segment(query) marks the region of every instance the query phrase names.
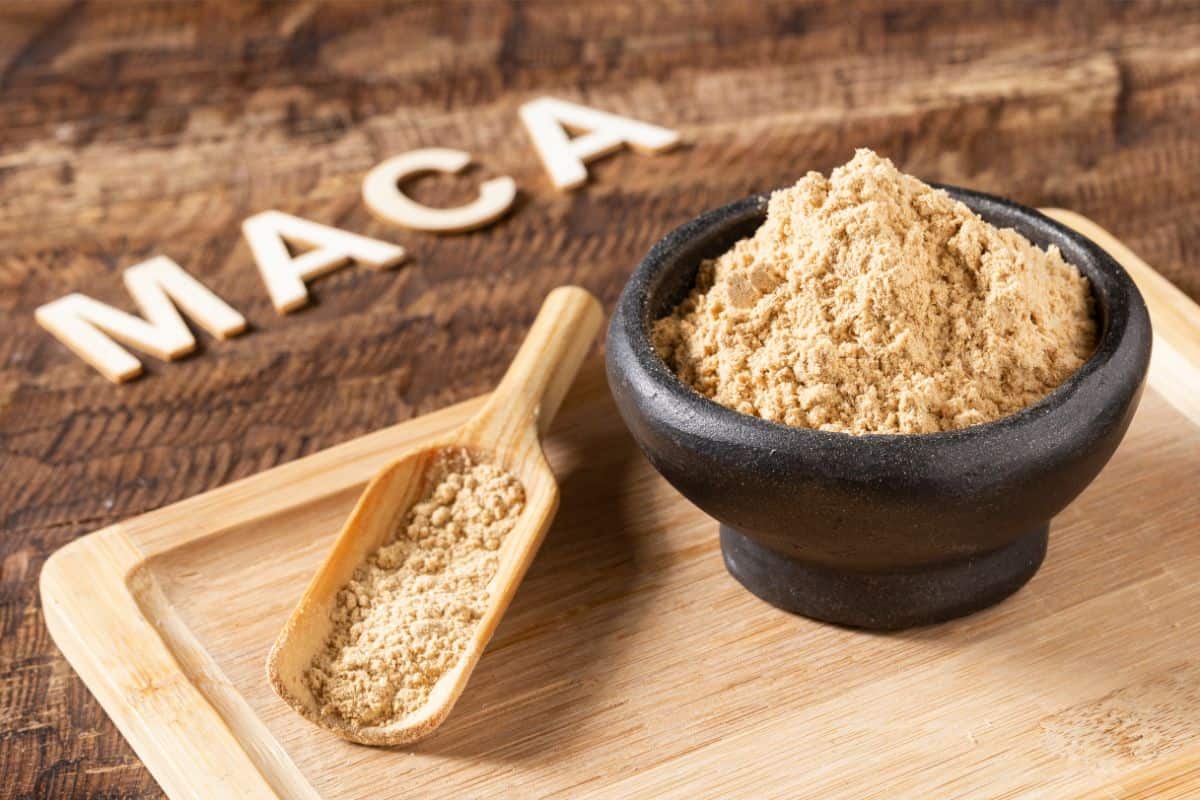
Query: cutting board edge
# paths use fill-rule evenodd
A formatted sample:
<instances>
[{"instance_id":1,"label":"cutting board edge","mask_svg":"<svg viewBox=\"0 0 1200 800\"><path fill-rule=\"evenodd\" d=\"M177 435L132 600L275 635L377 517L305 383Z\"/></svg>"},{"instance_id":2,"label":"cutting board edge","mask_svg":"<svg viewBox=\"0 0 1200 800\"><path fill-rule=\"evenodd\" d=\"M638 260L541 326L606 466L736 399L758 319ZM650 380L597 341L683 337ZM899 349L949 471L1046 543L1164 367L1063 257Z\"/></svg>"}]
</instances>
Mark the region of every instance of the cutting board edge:
<instances>
[{"instance_id":1,"label":"cutting board edge","mask_svg":"<svg viewBox=\"0 0 1200 800\"><path fill-rule=\"evenodd\" d=\"M280 795L271 784L282 779L290 783L304 780L293 764L290 775L265 775L210 695L180 660L180 655L201 645L180 641L175 633L185 629L168 609L148 609L145 597L162 594L155 579L144 568L148 560L119 523L83 537L56 551L45 563L38 581L47 629L61 651L169 797L320 798L316 792ZM219 670L209 657L213 677L222 680ZM136 664L127 659L130 652L139 653ZM267 736L265 725L253 718Z\"/></svg>"}]
</instances>

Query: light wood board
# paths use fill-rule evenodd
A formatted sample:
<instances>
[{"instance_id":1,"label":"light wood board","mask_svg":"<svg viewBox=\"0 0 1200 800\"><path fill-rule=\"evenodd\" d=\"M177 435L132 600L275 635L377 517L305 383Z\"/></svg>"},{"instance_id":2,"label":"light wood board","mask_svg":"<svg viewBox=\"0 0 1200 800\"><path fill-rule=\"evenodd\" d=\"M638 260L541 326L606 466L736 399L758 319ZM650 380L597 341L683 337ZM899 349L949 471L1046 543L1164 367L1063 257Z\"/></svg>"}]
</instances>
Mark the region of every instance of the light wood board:
<instances>
[{"instance_id":1,"label":"light wood board","mask_svg":"<svg viewBox=\"0 0 1200 800\"><path fill-rule=\"evenodd\" d=\"M559 517L453 714L436 736L411 749L379 750L349 744L305 722L273 694L263 671L267 649L368 477L406 446L446 431L479 407L478 399L407 422L86 536L55 554L42 573L42 594L48 625L59 646L171 797L813 797L1192 797L1200 793L1200 500L1200 309L1082 217L1060 213L1128 265L1150 305L1157 335L1149 388L1124 445L1094 484L1054 521L1047 563L1026 588L999 606L963 620L900 634L876 635L837 629L779 612L749 595L723 572L713 524L658 478L636 450L612 408L598 364L584 370L546 445L563 490Z\"/></svg>"}]
</instances>

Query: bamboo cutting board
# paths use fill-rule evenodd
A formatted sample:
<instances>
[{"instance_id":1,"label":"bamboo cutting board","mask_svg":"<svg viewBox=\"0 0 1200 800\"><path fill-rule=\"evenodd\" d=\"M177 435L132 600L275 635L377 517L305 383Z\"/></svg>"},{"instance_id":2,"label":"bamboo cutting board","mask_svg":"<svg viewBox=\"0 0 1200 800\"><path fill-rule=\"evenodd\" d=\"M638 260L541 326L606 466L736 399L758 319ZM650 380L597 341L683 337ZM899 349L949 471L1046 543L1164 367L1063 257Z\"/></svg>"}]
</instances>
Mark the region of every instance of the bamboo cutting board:
<instances>
[{"instance_id":1,"label":"bamboo cutting board","mask_svg":"<svg viewBox=\"0 0 1200 800\"><path fill-rule=\"evenodd\" d=\"M744 591L723 571L714 523L679 497L639 455L611 405L598 363L584 371L546 445L562 485L562 504L555 525L455 711L436 736L410 749L378 750L349 744L305 722L272 693L262 665L271 642L369 476L403 449L461 423L481 401L452 406L97 532L58 551L43 570L40 589L52 637L172 798L549 797L1192 797L1200 795L1200 432L1200 309L1108 235L1078 215L1054 212L1126 263L1150 305L1156 336L1149 388L1125 443L1096 482L1054 521L1047 563L1026 588L996 608L947 624L885 636L838 629L776 611Z\"/></svg>"}]
</instances>

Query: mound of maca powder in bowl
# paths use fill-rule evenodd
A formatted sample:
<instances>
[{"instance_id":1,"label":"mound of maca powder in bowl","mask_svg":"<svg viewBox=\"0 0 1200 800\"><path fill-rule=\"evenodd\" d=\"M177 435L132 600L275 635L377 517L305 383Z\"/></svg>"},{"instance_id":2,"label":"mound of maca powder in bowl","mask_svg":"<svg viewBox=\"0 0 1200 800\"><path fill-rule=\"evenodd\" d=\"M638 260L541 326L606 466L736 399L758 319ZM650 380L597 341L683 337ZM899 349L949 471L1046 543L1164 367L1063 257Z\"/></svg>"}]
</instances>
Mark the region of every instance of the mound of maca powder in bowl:
<instances>
[{"instance_id":1,"label":"mound of maca powder in bowl","mask_svg":"<svg viewBox=\"0 0 1200 800\"><path fill-rule=\"evenodd\" d=\"M1002 418L1040 400L1077 370L1095 349L1096 330L1088 281L1052 247L1043 251L1013 230L994 227L944 192L899 171L890 161L865 148L828 178L815 171L770 197L767 219L754 235L701 266L695 287L679 306L652 327L652 341L659 354L680 379L714 401L740 412L793 426L852 433L917 434L957 429Z\"/></svg>"}]
</instances>

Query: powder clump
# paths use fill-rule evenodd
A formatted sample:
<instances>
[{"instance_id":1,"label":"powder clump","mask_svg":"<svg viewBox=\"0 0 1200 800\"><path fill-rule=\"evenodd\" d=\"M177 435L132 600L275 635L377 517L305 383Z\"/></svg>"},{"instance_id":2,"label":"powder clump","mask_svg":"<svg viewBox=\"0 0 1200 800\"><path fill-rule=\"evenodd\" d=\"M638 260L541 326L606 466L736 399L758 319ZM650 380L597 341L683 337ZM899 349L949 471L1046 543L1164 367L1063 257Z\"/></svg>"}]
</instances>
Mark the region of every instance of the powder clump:
<instances>
[{"instance_id":1,"label":"powder clump","mask_svg":"<svg viewBox=\"0 0 1200 800\"><path fill-rule=\"evenodd\" d=\"M498 551L507 533L512 530L524 507L524 491L516 477L457 448L438 453L427 475L426 491L407 513L395 534L368 558L338 595L332 615L333 632L304 675L323 715L351 728L380 725L402 718L424 704L439 679L456 665L488 605L487 585L498 568Z\"/></svg>"},{"instance_id":2,"label":"powder clump","mask_svg":"<svg viewBox=\"0 0 1200 800\"><path fill-rule=\"evenodd\" d=\"M812 171L792 187L772 193L766 220L756 233L719 257L702 263L694 289L673 312L653 325L652 338L657 352L679 377L702 394L737 411L793 426L854 433L925 433L957 429L1007 416L1039 400L1077 370L1092 353L1096 336L1088 281L1052 247L1043 251L1012 229L997 229L945 193L899 171L890 161L864 148L829 177Z\"/></svg>"}]
</instances>

